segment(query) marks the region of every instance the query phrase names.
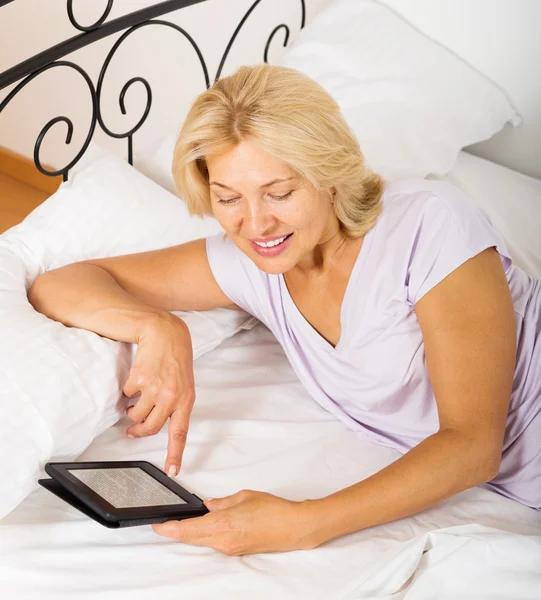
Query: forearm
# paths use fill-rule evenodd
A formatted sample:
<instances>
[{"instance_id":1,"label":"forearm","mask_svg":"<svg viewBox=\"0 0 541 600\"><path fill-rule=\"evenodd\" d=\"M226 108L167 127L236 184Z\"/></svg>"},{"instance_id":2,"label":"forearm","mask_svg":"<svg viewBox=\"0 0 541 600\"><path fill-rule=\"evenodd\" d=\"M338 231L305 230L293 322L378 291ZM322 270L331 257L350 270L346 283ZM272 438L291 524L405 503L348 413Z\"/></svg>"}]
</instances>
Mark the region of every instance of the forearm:
<instances>
[{"instance_id":1,"label":"forearm","mask_svg":"<svg viewBox=\"0 0 541 600\"><path fill-rule=\"evenodd\" d=\"M426 439L392 464L367 479L324 498L306 502L306 510L311 513L310 522L314 524L312 534L315 545L336 537L415 514L435 504L464 490L484 482L495 476L498 468L492 454L485 453L480 443L455 430L443 430Z\"/></svg>"},{"instance_id":2,"label":"forearm","mask_svg":"<svg viewBox=\"0 0 541 600\"><path fill-rule=\"evenodd\" d=\"M35 309L50 318L60 322L67 326L89 330L114 340L132 343L137 343L142 330L155 320L174 318L169 312L150 306L122 289L116 281L108 272L94 265L78 263L45 273L36 279L28 292L28 299Z\"/></svg>"}]
</instances>

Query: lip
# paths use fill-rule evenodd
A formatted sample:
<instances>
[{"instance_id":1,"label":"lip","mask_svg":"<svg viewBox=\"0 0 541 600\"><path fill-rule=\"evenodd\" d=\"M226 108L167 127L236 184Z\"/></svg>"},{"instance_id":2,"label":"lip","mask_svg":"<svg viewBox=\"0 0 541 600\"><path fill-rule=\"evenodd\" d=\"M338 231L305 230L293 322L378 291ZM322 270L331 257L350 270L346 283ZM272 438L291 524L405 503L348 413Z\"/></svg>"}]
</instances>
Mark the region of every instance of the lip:
<instances>
[{"instance_id":1,"label":"lip","mask_svg":"<svg viewBox=\"0 0 541 600\"><path fill-rule=\"evenodd\" d=\"M257 245L254 240L250 240L250 243L254 251L258 254L263 257L274 257L279 255L287 249L293 236L293 232L292 234L288 234L289 236L285 241L278 245L269 248L265 248ZM277 236L279 237L268 238L263 240L257 239L257 241L272 241L280 238L285 236Z\"/></svg>"},{"instance_id":2,"label":"lip","mask_svg":"<svg viewBox=\"0 0 541 600\"><path fill-rule=\"evenodd\" d=\"M283 235L264 237L266 238L255 238L248 240L251 242L260 242L267 243L279 239L291 234L281 234Z\"/></svg>"}]
</instances>

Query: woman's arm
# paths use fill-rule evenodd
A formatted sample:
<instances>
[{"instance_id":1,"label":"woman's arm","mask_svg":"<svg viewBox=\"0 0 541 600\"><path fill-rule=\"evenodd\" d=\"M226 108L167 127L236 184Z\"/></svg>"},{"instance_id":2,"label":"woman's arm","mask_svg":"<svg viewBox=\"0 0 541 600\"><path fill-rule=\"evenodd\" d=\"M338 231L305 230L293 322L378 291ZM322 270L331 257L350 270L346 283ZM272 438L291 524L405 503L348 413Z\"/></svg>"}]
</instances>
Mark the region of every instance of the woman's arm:
<instances>
[{"instance_id":1,"label":"woman's arm","mask_svg":"<svg viewBox=\"0 0 541 600\"><path fill-rule=\"evenodd\" d=\"M335 537L414 514L464 490L492 479L498 473L515 366L516 348L516 328L511 295L498 253L491 247L465 263L428 292L414 307L422 330L427 367L437 403L440 425L439 431L426 439L388 467L359 483L324 498L306 502L306 510L312 513L310 522L315 524L313 539L314 546Z\"/></svg>"},{"instance_id":2,"label":"woman's arm","mask_svg":"<svg viewBox=\"0 0 541 600\"><path fill-rule=\"evenodd\" d=\"M123 391L127 396L142 395L127 413L134 423L126 432L130 435L138 437L157 433L169 419L169 441L166 471L172 468L176 476L180 467L195 393L191 339L187 324L168 311L203 310L217 307L236 308L216 283L208 262L205 238L183 244L157 250L80 262L46 272L35 279L28 292L28 300L36 310L66 326L89 330L110 339L139 344L127 381L123 385Z\"/></svg>"},{"instance_id":3,"label":"woman's arm","mask_svg":"<svg viewBox=\"0 0 541 600\"><path fill-rule=\"evenodd\" d=\"M186 243L161 249L112 257L81 261L46 272L37 277L28 292L28 299L37 311L70 327L86 329L118 341L137 342L137 326L141 321L145 326L149 316L153 321L156 315L171 318L169 311L207 310L219 307L238 309L223 292L216 282L208 262L205 239L198 239Z\"/></svg>"},{"instance_id":4,"label":"woman's arm","mask_svg":"<svg viewBox=\"0 0 541 600\"><path fill-rule=\"evenodd\" d=\"M152 527L157 533L189 544L213 547L229 555L237 555L313 548L332 538L411 515L459 492L493 478L498 472L515 365L516 333L512 301L506 278L497 252L491 248L471 259L454 271L419 300L415 307L423 335L427 366L438 406L440 429L389 466L363 481L322 499L294 502L261 492L245 490L224 498L205 500L210 511L206 516L180 521L171 521Z\"/></svg>"}]
</instances>

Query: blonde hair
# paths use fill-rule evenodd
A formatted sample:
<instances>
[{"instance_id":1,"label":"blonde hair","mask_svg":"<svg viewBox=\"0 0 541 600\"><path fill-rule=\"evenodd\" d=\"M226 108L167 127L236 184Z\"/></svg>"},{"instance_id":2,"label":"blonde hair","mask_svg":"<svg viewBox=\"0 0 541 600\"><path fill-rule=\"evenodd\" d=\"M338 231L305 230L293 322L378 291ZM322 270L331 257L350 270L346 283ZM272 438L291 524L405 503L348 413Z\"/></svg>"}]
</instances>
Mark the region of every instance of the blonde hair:
<instances>
[{"instance_id":1,"label":"blonde hair","mask_svg":"<svg viewBox=\"0 0 541 600\"><path fill-rule=\"evenodd\" d=\"M334 209L344 235L349 238L361 237L373 226L381 210L381 197L384 185L382 178L367 168L357 140L344 119L339 107L329 93L315 81L295 69L266 65L244 66L231 76L219 80L210 88L196 98L179 133L174 152L172 168L177 190L192 215L212 215L208 171L205 157L211 154L227 151L249 137L264 150L287 164L295 174L318 190L329 190L335 187Z\"/></svg>"}]
</instances>

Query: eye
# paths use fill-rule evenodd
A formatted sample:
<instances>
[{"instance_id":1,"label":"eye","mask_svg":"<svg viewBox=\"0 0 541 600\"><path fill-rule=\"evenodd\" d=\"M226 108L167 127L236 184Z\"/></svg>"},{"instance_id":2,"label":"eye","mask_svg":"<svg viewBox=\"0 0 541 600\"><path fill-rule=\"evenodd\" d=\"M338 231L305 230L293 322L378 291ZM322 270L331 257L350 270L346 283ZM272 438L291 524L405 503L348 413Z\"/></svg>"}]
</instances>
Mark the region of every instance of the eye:
<instances>
[{"instance_id":1,"label":"eye","mask_svg":"<svg viewBox=\"0 0 541 600\"><path fill-rule=\"evenodd\" d=\"M292 189L291 191L284 195L280 196L273 195L269 194L271 198L278 200L283 200L288 198L292 195L293 191Z\"/></svg>"},{"instance_id":2,"label":"eye","mask_svg":"<svg viewBox=\"0 0 541 600\"><path fill-rule=\"evenodd\" d=\"M220 203L225 204L229 204L234 202L239 199L238 198L226 199L221 199L221 198L217 201Z\"/></svg>"}]
</instances>

